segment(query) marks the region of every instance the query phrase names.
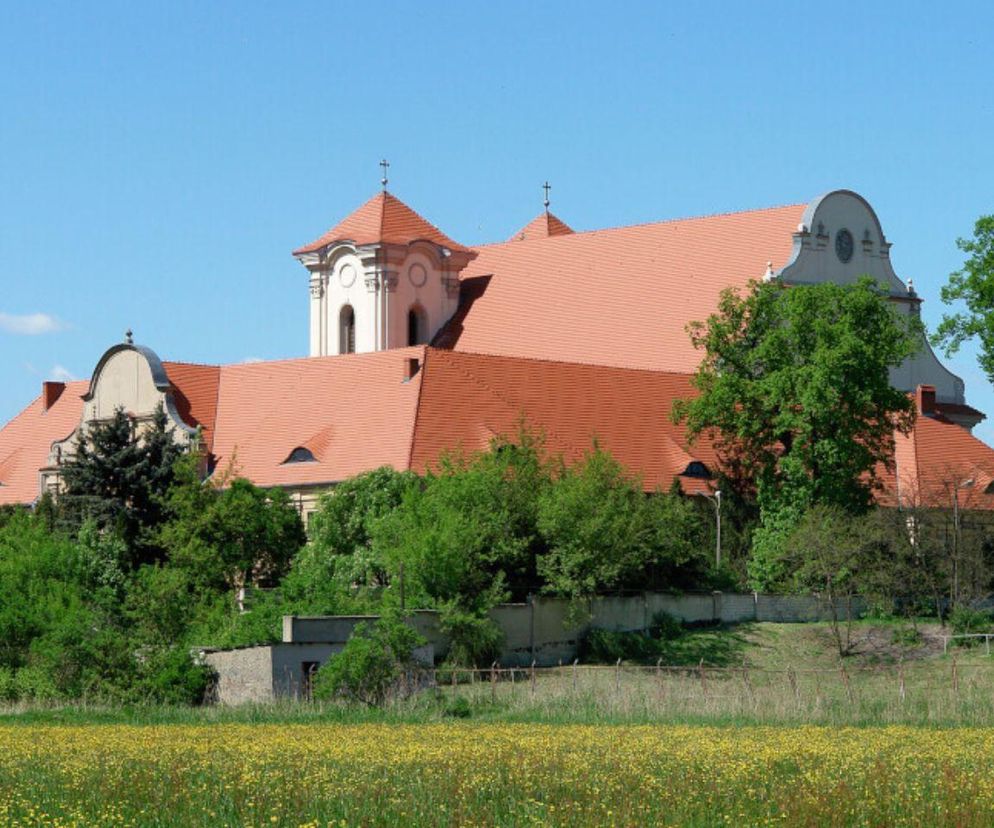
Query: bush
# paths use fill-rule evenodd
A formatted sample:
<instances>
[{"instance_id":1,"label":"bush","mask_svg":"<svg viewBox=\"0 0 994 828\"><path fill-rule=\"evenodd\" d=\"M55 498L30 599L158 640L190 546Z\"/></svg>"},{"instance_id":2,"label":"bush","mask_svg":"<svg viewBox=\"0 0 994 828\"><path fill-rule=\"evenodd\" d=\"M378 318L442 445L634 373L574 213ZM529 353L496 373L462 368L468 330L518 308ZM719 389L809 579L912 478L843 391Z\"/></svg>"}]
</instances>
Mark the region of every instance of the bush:
<instances>
[{"instance_id":1,"label":"bush","mask_svg":"<svg viewBox=\"0 0 994 828\"><path fill-rule=\"evenodd\" d=\"M16 687L14 671L9 668L0 666L0 702L11 702L16 701L18 696Z\"/></svg>"},{"instance_id":2,"label":"bush","mask_svg":"<svg viewBox=\"0 0 994 828\"><path fill-rule=\"evenodd\" d=\"M581 661L590 662L613 663L618 661L653 662L661 655L660 642L640 632L613 631L594 628L589 630L581 641L580 650Z\"/></svg>"},{"instance_id":3,"label":"bush","mask_svg":"<svg viewBox=\"0 0 994 828\"><path fill-rule=\"evenodd\" d=\"M341 653L334 656L317 672L314 681L313 694L316 699L330 699L342 697L371 706L382 705L403 676L413 665L412 651L425 642L423 638L397 618L384 617L372 625L364 623L357 625Z\"/></svg>"},{"instance_id":4,"label":"bush","mask_svg":"<svg viewBox=\"0 0 994 828\"><path fill-rule=\"evenodd\" d=\"M480 615L455 606L447 606L441 611L439 622L442 632L450 637L450 645L447 660L449 664L467 667L491 664L499 658L504 640L503 633L495 621L486 615Z\"/></svg>"},{"instance_id":5,"label":"bush","mask_svg":"<svg viewBox=\"0 0 994 828\"><path fill-rule=\"evenodd\" d=\"M992 626L992 619L990 613L961 606L957 606L952 611L949 618L952 629L955 634L966 634L991 632Z\"/></svg>"},{"instance_id":6,"label":"bush","mask_svg":"<svg viewBox=\"0 0 994 828\"><path fill-rule=\"evenodd\" d=\"M660 640L666 641L673 640L680 637L684 631L680 622L668 613L664 611L659 611L653 615L650 623L649 630L651 637Z\"/></svg>"}]
</instances>

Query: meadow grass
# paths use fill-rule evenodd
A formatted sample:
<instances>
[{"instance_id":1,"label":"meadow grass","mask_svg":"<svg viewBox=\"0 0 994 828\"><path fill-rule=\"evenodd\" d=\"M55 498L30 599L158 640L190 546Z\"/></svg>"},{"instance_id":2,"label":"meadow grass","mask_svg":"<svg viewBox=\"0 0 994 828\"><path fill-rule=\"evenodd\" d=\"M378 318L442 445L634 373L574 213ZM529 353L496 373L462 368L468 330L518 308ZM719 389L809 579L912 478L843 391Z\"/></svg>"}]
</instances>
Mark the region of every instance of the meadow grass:
<instances>
[{"instance_id":1,"label":"meadow grass","mask_svg":"<svg viewBox=\"0 0 994 828\"><path fill-rule=\"evenodd\" d=\"M456 722L425 724L312 724L120 725L0 725L0 826L343 826L552 825L575 826L851 825L988 826L994 822L994 732L986 729L927 729L896 726L867 729L816 727L607 726Z\"/></svg>"},{"instance_id":2,"label":"meadow grass","mask_svg":"<svg viewBox=\"0 0 994 828\"><path fill-rule=\"evenodd\" d=\"M445 676L447 683L376 710L352 705L286 702L230 708L27 706L0 711L0 826L240 826L631 825L990 826L994 815L994 661L977 649L905 661L879 657L847 660L845 671L817 646L817 630L765 632L766 640L795 636L786 648L752 653L738 668L648 668L625 665L510 673Z\"/></svg>"}]
</instances>

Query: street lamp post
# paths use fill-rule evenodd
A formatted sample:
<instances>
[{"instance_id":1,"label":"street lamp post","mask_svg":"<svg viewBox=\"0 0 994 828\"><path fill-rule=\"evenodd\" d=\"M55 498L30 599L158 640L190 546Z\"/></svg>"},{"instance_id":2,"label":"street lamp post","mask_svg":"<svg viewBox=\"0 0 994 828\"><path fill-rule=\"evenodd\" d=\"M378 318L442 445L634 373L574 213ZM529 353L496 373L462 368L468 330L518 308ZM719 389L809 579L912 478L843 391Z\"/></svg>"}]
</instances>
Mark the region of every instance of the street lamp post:
<instances>
[{"instance_id":1,"label":"street lamp post","mask_svg":"<svg viewBox=\"0 0 994 828\"><path fill-rule=\"evenodd\" d=\"M711 502L715 507L716 519L716 535L715 566L716 570L720 569L721 563L721 490L716 490L712 496L704 492L698 492L697 495L705 498Z\"/></svg>"}]
</instances>

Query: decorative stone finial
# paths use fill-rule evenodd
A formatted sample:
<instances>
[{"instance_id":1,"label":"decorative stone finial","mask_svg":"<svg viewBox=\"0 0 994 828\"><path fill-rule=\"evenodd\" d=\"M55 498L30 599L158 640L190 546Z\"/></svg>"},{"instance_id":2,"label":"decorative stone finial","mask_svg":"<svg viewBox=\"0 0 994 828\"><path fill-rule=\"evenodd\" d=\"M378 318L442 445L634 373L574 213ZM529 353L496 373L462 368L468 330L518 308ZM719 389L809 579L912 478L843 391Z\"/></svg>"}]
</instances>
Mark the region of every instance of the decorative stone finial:
<instances>
[{"instance_id":1,"label":"decorative stone finial","mask_svg":"<svg viewBox=\"0 0 994 828\"><path fill-rule=\"evenodd\" d=\"M913 280L910 277L907 281L907 293L910 295L915 295L916 292L914 286Z\"/></svg>"},{"instance_id":2,"label":"decorative stone finial","mask_svg":"<svg viewBox=\"0 0 994 828\"><path fill-rule=\"evenodd\" d=\"M125 333L125 342L130 345L134 344L133 335L132 329L128 328Z\"/></svg>"},{"instance_id":3,"label":"decorative stone finial","mask_svg":"<svg viewBox=\"0 0 994 828\"><path fill-rule=\"evenodd\" d=\"M387 171L390 164L385 158L379 164L383 170L381 180L381 184L384 191L385 191L388 183Z\"/></svg>"},{"instance_id":4,"label":"decorative stone finial","mask_svg":"<svg viewBox=\"0 0 994 828\"><path fill-rule=\"evenodd\" d=\"M776 275L773 269L772 261L767 261L767 268L764 274L763 279L764 282L770 282L776 279Z\"/></svg>"},{"instance_id":5,"label":"decorative stone finial","mask_svg":"<svg viewBox=\"0 0 994 828\"><path fill-rule=\"evenodd\" d=\"M544 207L546 212L548 212L550 204L549 193L551 186L547 180L543 185L543 188L545 192L544 203Z\"/></svg>"}]
</instances>

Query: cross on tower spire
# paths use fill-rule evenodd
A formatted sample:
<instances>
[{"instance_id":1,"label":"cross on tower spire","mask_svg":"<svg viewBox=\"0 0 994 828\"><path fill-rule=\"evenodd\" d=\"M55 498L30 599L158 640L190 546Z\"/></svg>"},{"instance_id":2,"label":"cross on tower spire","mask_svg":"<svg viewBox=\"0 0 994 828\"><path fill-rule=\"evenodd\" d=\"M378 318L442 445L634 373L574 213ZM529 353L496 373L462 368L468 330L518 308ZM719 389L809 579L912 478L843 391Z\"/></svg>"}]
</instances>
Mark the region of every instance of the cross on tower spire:
<instances>
[{"instance_id":1,"label":"cross on tower spire","mask_svg":"<svg viewBox=\"0 0 994 828\"><path fill-rule=\"evenodd\" d=\"M379 166L381 166L383 172L382 173L381 184L384 190L386 190L387 183L388 183L387 170L390 165L386 159L384 159L379 162Z\"/></svg>"},{"instance_id":2,"label":"cross on tower spire","mask_svg":"<svg viewBox=\"0 0 994 828\"><path fill-rule=\"evenodd\" d=\"M546 212L548 212L550 204L549 193L551 186L547 181L543 184L543 188L545 192L544 203L544 207Z\"/></svg>"}]
</instances>

